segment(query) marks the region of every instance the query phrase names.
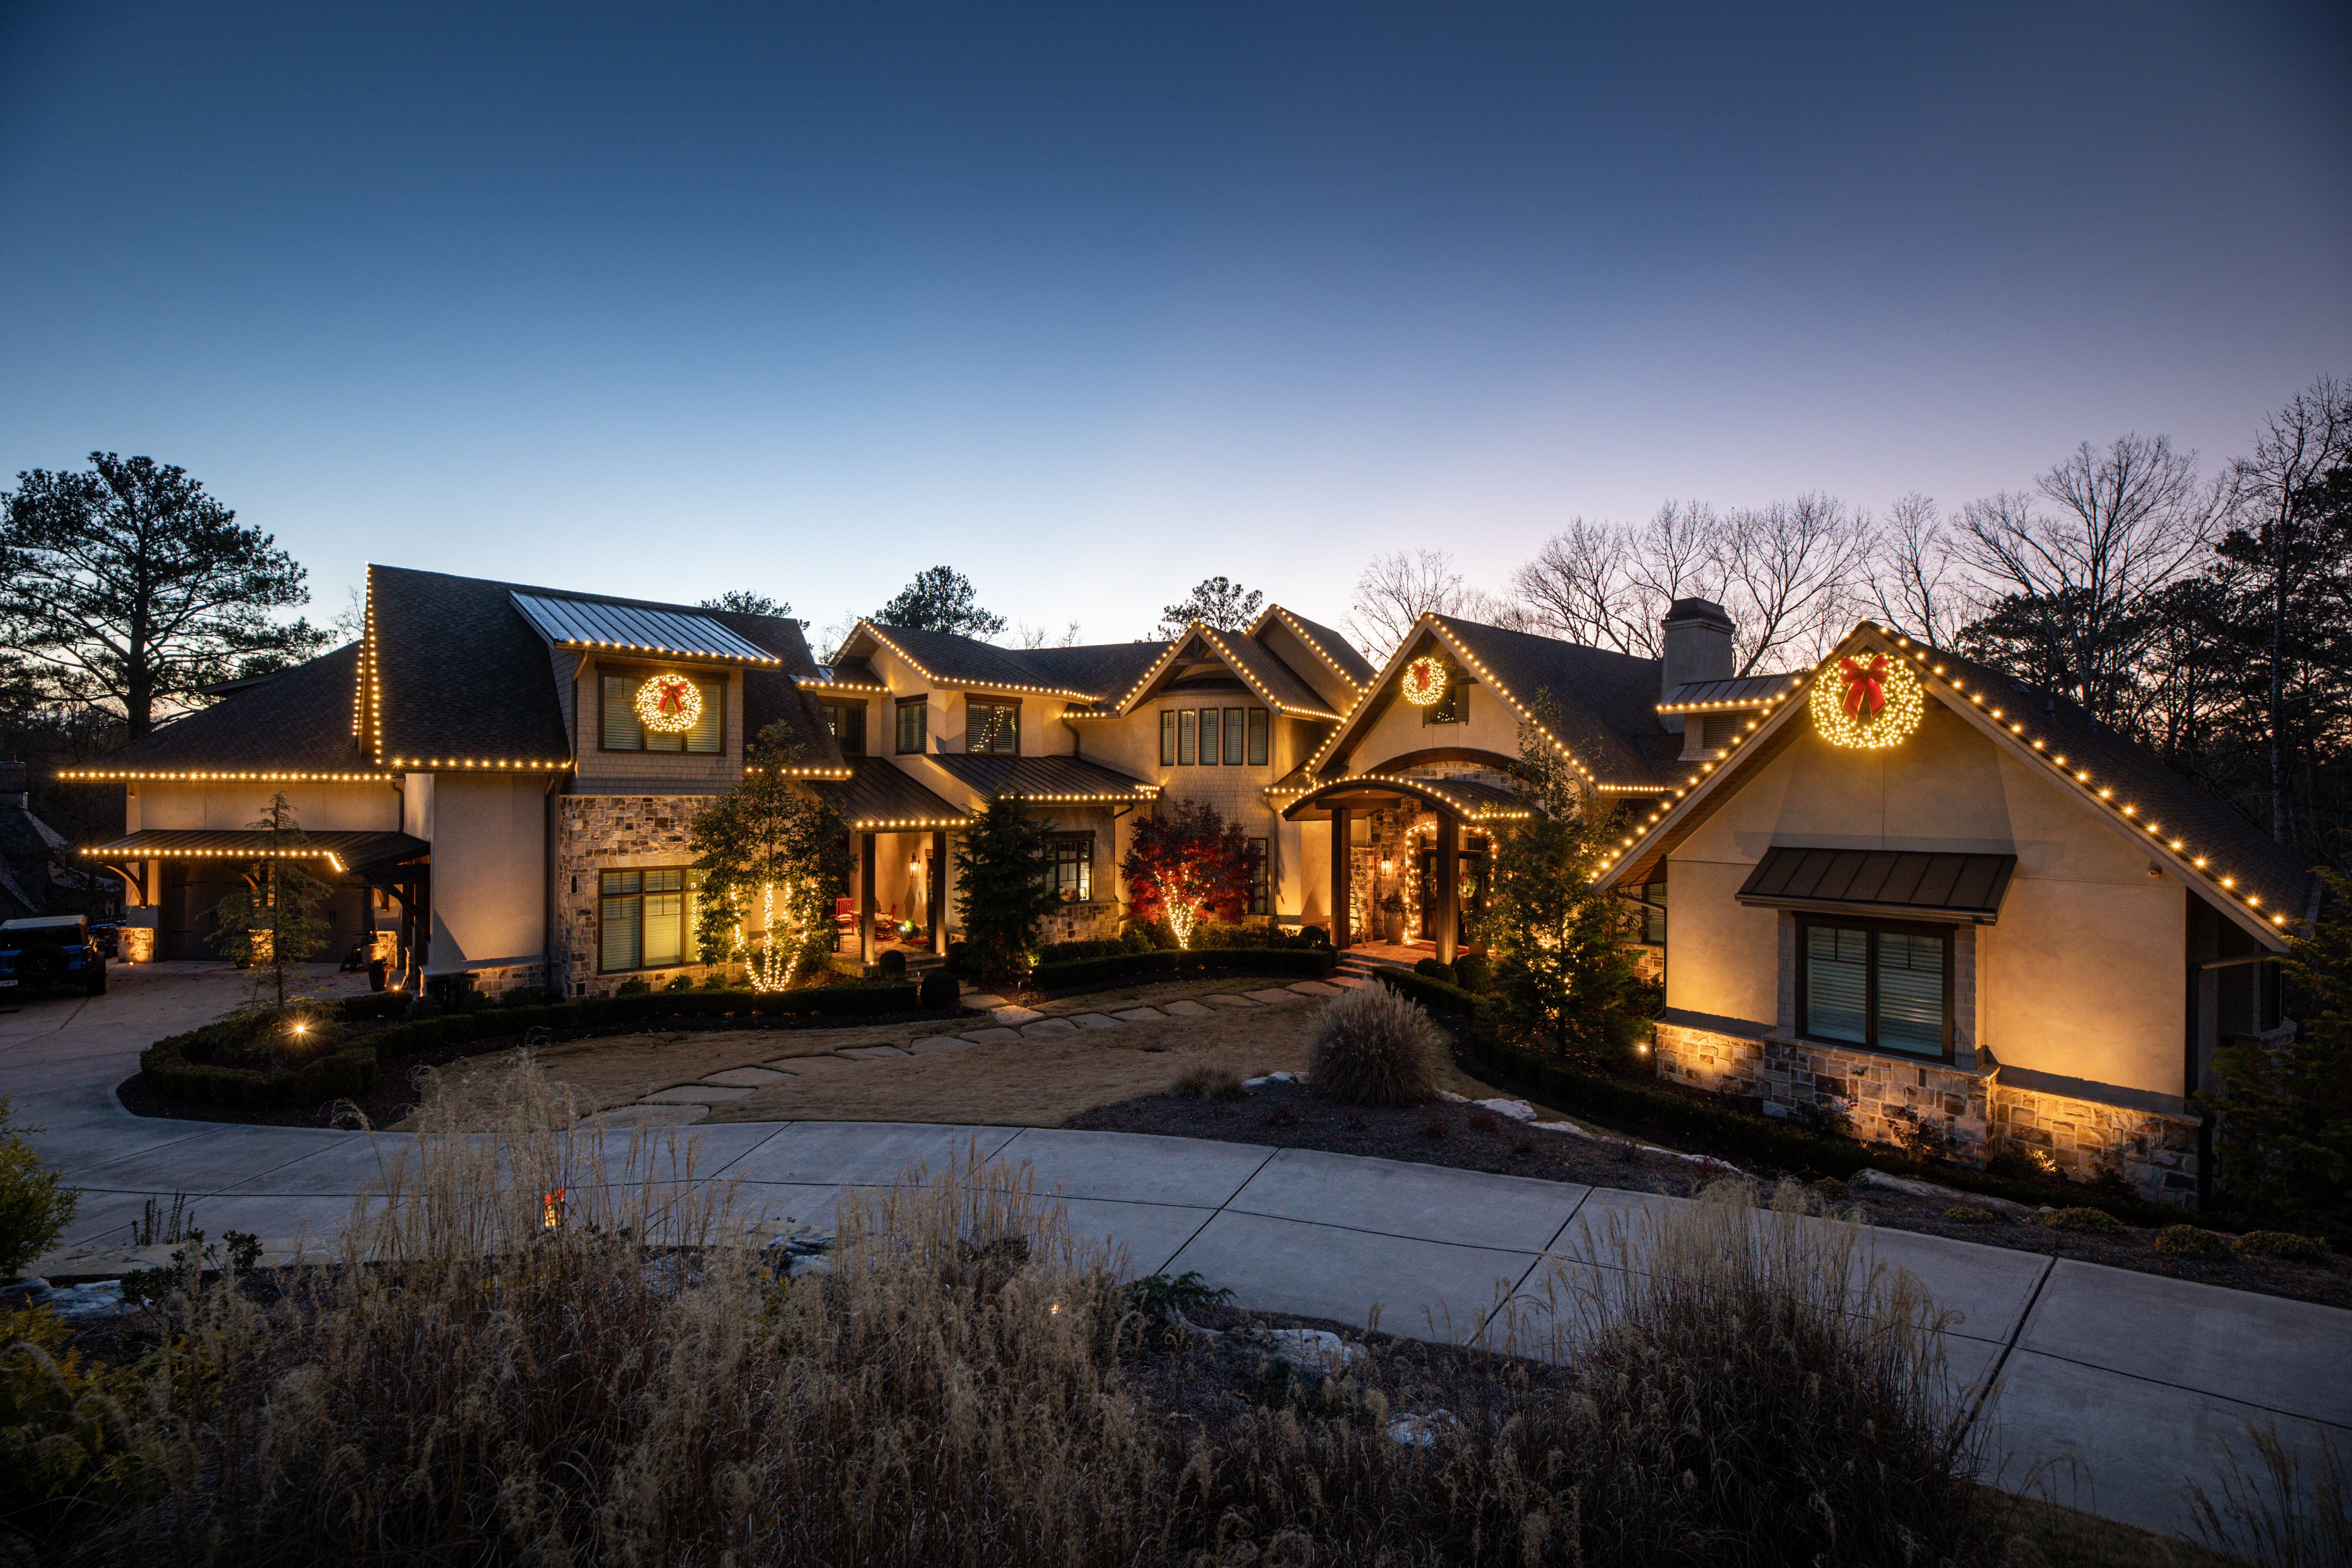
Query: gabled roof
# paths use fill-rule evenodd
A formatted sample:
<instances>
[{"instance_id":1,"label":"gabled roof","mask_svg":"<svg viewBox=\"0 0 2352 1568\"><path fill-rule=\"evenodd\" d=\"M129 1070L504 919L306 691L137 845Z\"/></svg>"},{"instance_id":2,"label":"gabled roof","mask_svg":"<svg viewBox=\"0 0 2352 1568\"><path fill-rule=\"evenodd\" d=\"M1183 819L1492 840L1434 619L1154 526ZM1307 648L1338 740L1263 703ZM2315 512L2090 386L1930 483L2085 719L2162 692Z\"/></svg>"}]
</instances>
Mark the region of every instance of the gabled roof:
<instances>
[{"instance_id":1,"label":"gabled roof","mask_svg":"<svg viewBox=\"0 0 2352 1568\"><path fill-rule=\"evenodd\" d=\"M210 707L186 713L119 749L96 767L62 771L59 778L101 781L197 777L256 780L389 780L390 774L361 752L353 736L353 694L362 645L352 644L268 677L246 682Z\"/></svg>"},{"instance_id":2,"label":"gabled roof","mask_svg":"<svg viewBox=\"0 0 2352 1568\"><path fill-rule=\"evenodd\" d=\"M1340 717L1310 685L1258 640L1245 633L1224 631L1195 619L1178 638L1167 644L1113 703L1103 705L1108 712L1129 713L1158 689L1160 681L1175 665L1188 658L1210 658L1224 664L1243 683L1276 710L1307 718L1332 721Z\"/></svg>"},{"instance_id":3,"label":"gabled roof","mask_svg":"<svg viewBox=\"0 0 2352 1568\"><path fill-rule=\"evenodd\" d=\"M882 625L863 618L856 623L833 661L835 665L867 657L874 644L890 649L934 686L969 688L1055 696L1080 702L1097 702L1104 693L1075 685L1065 670L1097 649L1007 649L957 635ZM1040 661L1038 656L1048 654L1066 656L1059 661Z\"/></svg>"},{"instance_id":4,"label":"gabled roof","mask_svg":"<svg viewBox=\"0 0 2352 1568\"><path fill-rule=\"evenodd\" d=\"M590 598L516 591L510 596L524 616L551 642L560 646L593 647L761 664L779 663L777 657L749 642L706 613L671 610Z\"/></svg>"},{"instance_id":5,"label":"gabled roof","mask_svg":"<svg viewBox=\"0 0 2352 1568\"><path fill-rule=\"evenodd\" d=\"M1538 700L1548 698L1557 711L1557 725L1537 727L1595 789L1646 794L1664 788L1664 778L1652 758L1666 738L1654 709L1661 663L1428 612L1397 646L1370 689L1307 764L1318 773L1383 712L1395 697L1395 679L1408 661L1433 640L1448 650L1472 677L1503 700L1523 722L1535 723Z\"/></svg>"},{"instance_id":6,"label":"gabled roof","mask_svg":"<svg viewBox=\"0 0 2352 1568\"><path fill-rule=\"evenodd\" d=\"M1759 722L1684 778L1595 879L1603 888L1645 880L1660 859L1792 739L1809 710L1806 694L1850 652L1881 653L1910 662L1927 697L1962 718L2106 826L2170 868L2215 906L2276 947L2312 908L2316 879L2294 856L2239 814L2068 700L2022 688L1996 669L1864 621Z\"/></svg>"},{"instance_id":7,"label":"gabled roof","mask_svg":"<svg viewBox=\"0 0 2352 1568\"><path fill-rule=\"evenodd\" d=\"M1348 686L1360 692L1373 682L1376 673L1374 667L1342 634L1308 619L1279 605L1269 605L1247 629L1246 635L1255 640L1268 621L1279 619L1331 668Z\"/></svg>"}]
</instances>

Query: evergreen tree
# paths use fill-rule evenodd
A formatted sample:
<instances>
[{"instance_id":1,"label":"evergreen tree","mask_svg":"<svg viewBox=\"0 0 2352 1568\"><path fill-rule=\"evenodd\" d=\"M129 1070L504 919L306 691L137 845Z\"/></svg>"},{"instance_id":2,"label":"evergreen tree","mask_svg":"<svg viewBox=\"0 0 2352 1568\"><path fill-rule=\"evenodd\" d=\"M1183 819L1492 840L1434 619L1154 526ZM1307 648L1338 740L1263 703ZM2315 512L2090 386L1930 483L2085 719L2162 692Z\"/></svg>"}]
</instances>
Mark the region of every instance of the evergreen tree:
<instances>
[{"instance_id":1,"label":"evergreen tree","mask_svg":"<svg viewBox=\"0 0 2352 1568\"><path fill-rule=\"evenodd\" d=\"M963 574L943 564L921 571L912 582L872 617L877 624L950 634L983 640L1001 634L1008 624L1004 616L987 612L977 605L975 589Z\"/></svg>"},{"instance_id":2,"label":"evergreen tree","mask_svg":"<svg viewBox=\"0 0 2352 1568\"><path fill-rule=\"evenodd\" d=\"M2328 1231L2338 1247L2352 1244L2352 879L2323 870L2325 911L2312 932L2294 941L2284 968L2304 995L2295 1037L2272 1048L2248 1041L2223 1047L2213 1062L2222 1093L2204 1099L2220 1115L2218 1136L2229 1201L2257 1215L2305 1221Z\"/></svg>"},{"instance_id":3,"label":"evergreen tree","mask_svg":"<svg viewBox=\"0 0 2352 1568\"><path fill-rule=\"evenodd\" d=\"M1238 632L1245 629L1256 616L1263 603L1264 595L1220 575L1205 579L1196 584L1186 600L1166 606L1157 635L1160 640L1173 640L1196 620L1222 631Z\"/></svg>"},{"instance_id":4,"label":"evergreen tree","mask_svg":"<svg viewBox=\"0 0 2352 1568\"><path fill-rule=\"evenodd\" d=\"M1045 819L1031 816L1019 795L994 795L956 842L954 858L960 882L956 906L964 937L979 972L990 975L1010 975L1022 968L1038 922L1059 907L1060 900L1048 877L1050 826Z\"/></svg>"},{"instance_id":5,"label":"evergreen tree","mask_svg":"<svg viewBox=\"0 0 2352 1568\"><path fill-rule=\"evenodd\" d=\"M254 970L253 1000L283 1008L299 982L296 965L317 955L326 944L330 927L319 910L332 890L302 866L310 845L283 791L274 795L261 816L247 826L257 834L259 857L247 868L246 884L219 900L212 911L217 929L209 942L224 957Z\"/></svg>"},{"instance_id":6,"label":"evergreen tree","mask_svg":"<svg viewBox=\"0 0 2352 1568\"><path fill-rule=\"evenodd\" d=\"M699 812L688 830L694 868L700 877L697 905L698 942L705 963L724 963L739 952L746 952L754 987L774 991L794 983L820 960L829 942L835 900L855 863L846 843L846 826L835 809L787 771L801 755L790 726L779 721L762 730L748 749L743 781Z\"/></svg>"},{"instance_id":7,"label":"evergreen tree","mask_svg":"<svg viewBox=\"0 0 2352 1568\"><path fill-rule=\"evenodd\" d=\"M1635 974L1626 952L1627 917L1618 898L1595 889L1592 879L1611 843L1613 813L1585 794L1573 769L1530 724L1521 726L1518 795L1532 814L1494 835L1490 907L1486 926L1495 951L1493 1008L1504 1036L1550 1049L1601 1057L1622 1047L1633 1022L1638 993ZM1538 721L1556 732L1561 727L1555 702L1540 693L1532 707Z\"/></svg>"},{"instance_id":8,"label":"evergreen tree","mask_svg":"<svg viewBox=\"0 0 2352 1568\"><path fill-rule=\"evenodd\" d=\"M1149 924L1165 916L1180 948L1188 948L1194 926L1204 914L1228 922L1241 918L1247 907L1254 862L1240 824L1224 820L1213 806L1201 801L1179 802L1172 811L1139 821L1120 872L1129 886L1136 920Z\"/></svg>"}]
</instances>

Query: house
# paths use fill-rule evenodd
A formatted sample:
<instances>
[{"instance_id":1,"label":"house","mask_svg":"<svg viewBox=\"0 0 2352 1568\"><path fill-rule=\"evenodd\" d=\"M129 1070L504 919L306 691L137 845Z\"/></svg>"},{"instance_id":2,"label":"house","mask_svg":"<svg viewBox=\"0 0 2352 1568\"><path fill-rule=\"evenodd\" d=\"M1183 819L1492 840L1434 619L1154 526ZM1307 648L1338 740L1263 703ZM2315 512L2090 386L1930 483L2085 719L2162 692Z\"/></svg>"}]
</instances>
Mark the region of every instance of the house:
<instances>
[{"instance_id":1,"label":"house","mask_svg":"<svg viewBox=\"0 0 2352 1568\"><path fill-rule=\"evenodd\" d=\"M2209 1120L2190 1104L2224 1040L2282 1038L2277 966L2292 929L2317 913L2318 879L2251 824L2066 701L1881 626L1863 624L1822 664L1795 678L1685 684L1673 704L1706 731L1639 816L1598 882L1664 912L1664 1000L1654 1048L1660 1070L1676 1082L1757 1098L1774 1114L1844 1118L1866 1137L1921 1141L1973 1163L2007 1150L2080 1178L2111 1168L2144 1195L2187 1204L2213 1181Z\"/></svg>"}]
</instances>

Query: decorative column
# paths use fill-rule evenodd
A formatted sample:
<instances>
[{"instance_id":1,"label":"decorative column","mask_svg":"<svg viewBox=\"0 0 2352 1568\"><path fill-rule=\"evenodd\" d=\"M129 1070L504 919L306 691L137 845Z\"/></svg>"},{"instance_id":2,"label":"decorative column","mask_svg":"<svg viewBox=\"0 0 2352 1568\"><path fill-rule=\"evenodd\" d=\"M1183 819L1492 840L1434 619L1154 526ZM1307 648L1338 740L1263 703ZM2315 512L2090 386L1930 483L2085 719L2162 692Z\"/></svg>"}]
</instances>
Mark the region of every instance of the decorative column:
<instances>
[{"instance_id":1,"label":"decorative column","mask_svg":"<svg viewBox=\"0 0 2352 1568\"><path fill-rule=\"evenodd\" d=\"M1461 919L1458 840L1459 826L1452 816L1442 810L1438 815L1434 869L1443 885L1436 901L1434 943L1438 962L1451 964L1457 955Z\"/></svg>"},{"instance_id":2,"label":"decorative column","mask_svg":"<svg viewBox=\"0 0 2352 1568\"><path fill-rule=\"evenodd\" d=\"M930 948L935 954L945 955L946 930L942 908L946 897L949 868L947 834L944 830L933 832L931 838L929 913Z\"/></svg>"},{"instance_id":3,"label":"decorative column","mask_svg":"<svg viewBox=\"0 0 2352 1568\"><path fill-rule=\"evenodd\" d=\"M874 947L874 919L876 898L876 861L877 835L868 832L859 835L858 950L862 967L870 968L876 961Z\"/></svg>"},{"instance_id":4,"label":"decorative column","mask_svg":"<svg viewBox=\"0 0 2352 1568\"><path fill-rule=\"evenodd\" d=\"M1330 919L1331 938L1335 950L1344 950L1351 944L1352 936L1349 927L1350 885L1349 879L1350 860L1349 841L1349 814L1347 807L1335 805L1330 809L1331 838L1330 880L1332 905Z\"/></svg>"}]
</instances>

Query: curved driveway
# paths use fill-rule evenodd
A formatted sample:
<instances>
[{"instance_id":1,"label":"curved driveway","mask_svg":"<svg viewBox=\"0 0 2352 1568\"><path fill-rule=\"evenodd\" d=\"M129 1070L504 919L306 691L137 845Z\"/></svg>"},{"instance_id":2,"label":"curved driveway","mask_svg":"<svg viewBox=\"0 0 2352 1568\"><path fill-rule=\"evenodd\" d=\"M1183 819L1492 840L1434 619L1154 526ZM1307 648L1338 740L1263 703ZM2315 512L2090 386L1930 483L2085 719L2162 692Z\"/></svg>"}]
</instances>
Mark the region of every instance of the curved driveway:
<instances>
[{"instance_id":1,"label":"curved driveway","mask_svg":"<svg viewBox=\"0 0 2352 1568\"><path fill-rule=\"evenodd\" d=\"M973 1139L986 1154L1031 1163L1040 1190L1060 1189L1076 1228L1125 1245L1137 1272L1196 1270L1250 1307L1360 1322L1377 1306L1387 1330L1451 1339L1476 1333L1501 1296L1527 1287L1555 1257L1575 1268L1583 1230L1615 1212L1677 1201L1607 1189L1324 1153L1188 1140L1058 1130L790 1121L694 1127L709 1178L740 1182L741 1207L766 1219L824 1222L844 1186L887 1183L918 1157L937 1165ZM1959 1377L2000 1379L1986 1411L2010 1485L2050 1475L2057 1500L2160 1530L2185 1529L2184 1479L2210 1481L2219 1449L2251 1416L2307 1438L2324 1431L2352 1446L2352 1312L1893 1230L1874 1233L1878 1257L1913 1270L1959 1319L1946 1342ZM195 1221L215 1235L234 1227L278 1244L331 1234L378 1167L379 1145L362 1133L155 1120L130 1115L111 1094L146 1042L212 1018L233 999L236 973L215 965L166 963L116 971L107 997L0 997L0 1091L44 1130L33 1141L85 1194L67 1250L115 1249L151 1197L186 1194Z\"/></svg>"}]
</instances>

